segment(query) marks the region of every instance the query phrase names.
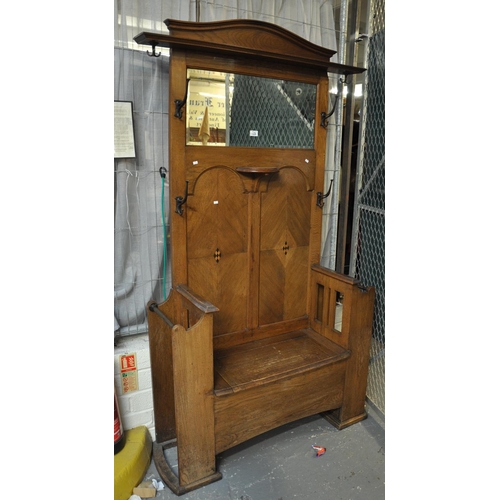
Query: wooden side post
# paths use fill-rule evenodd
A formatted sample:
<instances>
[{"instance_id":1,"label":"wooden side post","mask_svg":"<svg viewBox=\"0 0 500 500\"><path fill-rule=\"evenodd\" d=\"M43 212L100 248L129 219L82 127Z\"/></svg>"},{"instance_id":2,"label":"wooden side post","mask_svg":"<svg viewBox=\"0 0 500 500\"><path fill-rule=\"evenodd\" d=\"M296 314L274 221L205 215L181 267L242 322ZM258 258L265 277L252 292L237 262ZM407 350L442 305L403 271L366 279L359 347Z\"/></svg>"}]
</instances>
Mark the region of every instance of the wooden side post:
<instances>
[{"instance_id":1,"label":"wooden side post","mask_svg":"<svg viewBox=\"0 0 500 500\"><path fill-rule=\"evenodd\" d=\"M216 472L215 453L213 384L214 386L212 333L213 319L212 314L207 314L195 325L187 331L182 325L175 325L172 331L173 372L175 383L174 391L179 477L179 485L188 491L221 478L221 474Z\"/></svg>"}]
</instances>

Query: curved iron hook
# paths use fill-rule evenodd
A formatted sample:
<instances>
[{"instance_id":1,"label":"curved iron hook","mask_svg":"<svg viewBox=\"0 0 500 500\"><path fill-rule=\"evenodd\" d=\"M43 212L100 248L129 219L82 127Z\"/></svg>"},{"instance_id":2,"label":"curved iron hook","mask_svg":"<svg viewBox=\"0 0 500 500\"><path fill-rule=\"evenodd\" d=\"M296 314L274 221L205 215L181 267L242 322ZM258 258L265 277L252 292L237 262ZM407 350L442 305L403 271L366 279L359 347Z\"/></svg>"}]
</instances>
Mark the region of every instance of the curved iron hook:
<instances>
[{"instance_id":1,"label":"curved iron hook","mask_svg":"<svg viewBox=\"0 0 500 500\"><path fill-rule=\"evenodd\" d=\"M328 191L324 196L322 192L317 192L317 201L316 205L321 208L325 205L324 204L323 200L329 196L331 191L333 182L333 177L330 182L330 185Z\"/></svg>"},{"instance_id":2,"label":"curved iron hook","mask_svg":"<svg viewBox=\"0 0 500 500\"><path fill-rule=\"evenodd\" d=\"M338 98L338 94L335 95L335 100L333 104L332 110L327 114L325 112L321 112L321 120L320 125L325 128L327 128L328 124L328 123L327 119L331 117L335 110Z\"/></svg>"},{"instance_id":3,"label":"curved iron hook","mask_svg":"<svg viewBox=\"0 0 500 500\"><path fill-rule=\"evenodd\" d=\"M188 196L188 182L190 182L186 180L185 194L184 197L180 196L175 197L176 204L176 208L175 212L182 216L183 212L183 210L182 205L186 203Z\"/></svg>"},{"instance_id":4,"label":"curved iron hook","mask_svg":"<svg viewBox=\"0 0 500 500\"><path fill-rule=\"evenodd\" d=\"M328 124L328 120L327 119L331 117L335 111L339 95L342 92L338 92L340 93L335 94L335 101L334 101L332 109L328 114L324 112L321 113L321 120L320 125L325 128L327 128ZM347 79L347 75L343 75L338 79L339 87L341 83L342 84L346 83Z\"/></svg>"},{"instance_id":5,"label":"curved iron hook","mask_svg":"<svg viewBox=\"0 0 500 500\"><path fill-rule=\"evenodd\" d=\"M151 57L159 57L161 54L161 52L157 53L156 54L155 49L158 44L158 42L153 41L151 45L152 45L152 53L151 53L148 51L146 51L147 55Z\"/></svg>"},{"instance_id":6,"label":"curved iron hook","mask_svg":"<svg viewBox=\"0 0 500 500\"><path fill-rule=\"evenodd\" d=\"M180 119L182 119L182 108L185 104L187 100L188 92L188 88L190 79L188 78L186 81L186 88L185 95L183 100L179 100L179 99L174 100L175 106L175 111L174 116Z\"/></svg>"}]
</instances>

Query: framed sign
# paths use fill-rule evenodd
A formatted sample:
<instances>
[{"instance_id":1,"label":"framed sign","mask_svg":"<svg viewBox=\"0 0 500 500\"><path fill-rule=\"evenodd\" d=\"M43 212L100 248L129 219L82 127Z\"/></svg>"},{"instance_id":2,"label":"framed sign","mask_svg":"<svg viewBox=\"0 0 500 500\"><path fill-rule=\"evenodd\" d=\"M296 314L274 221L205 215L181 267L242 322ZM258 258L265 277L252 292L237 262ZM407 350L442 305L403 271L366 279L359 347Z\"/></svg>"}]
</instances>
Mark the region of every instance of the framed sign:
<instances>
[{"instance_id":1,"label":"framed sign","mask_svg":"<svg viewBox=\"0 0 500 500\"><path fill-rule=\"evenodd\" d=\"M132 102L128 101L114 101L114 158L136 158L133 120L133 109Z\"/></svg>"}]
</instances>

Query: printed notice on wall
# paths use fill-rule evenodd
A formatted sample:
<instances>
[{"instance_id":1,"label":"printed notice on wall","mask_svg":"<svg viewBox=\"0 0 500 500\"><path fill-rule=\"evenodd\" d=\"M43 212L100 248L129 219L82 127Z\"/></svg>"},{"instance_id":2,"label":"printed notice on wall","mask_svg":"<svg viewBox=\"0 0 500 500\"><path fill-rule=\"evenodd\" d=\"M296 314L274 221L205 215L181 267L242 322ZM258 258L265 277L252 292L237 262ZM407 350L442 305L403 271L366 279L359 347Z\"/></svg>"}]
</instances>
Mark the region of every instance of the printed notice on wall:
<instances>
[{"instance_id":1,"label":"printed notice on wall","mask_svg":"<svg viewBox=\"0 0 500 500\"><path fill-rule=\"evenodd\" d=\"M135 158L135 147L133 123L132 102L120 101L114 101L114 158Z\"/></svg>"},{"instance_id":2,"label":"printed notice on wall","mask_svg":"<svg viewBox=\"0 0 500 500\"><path fill-rule=\"evenodd\" d=\"M138 379L136 359L136 354L134 353L120 356L121 381L122 385L122 393L124 394L138 390Z\"/></svg>"}]
</instances>

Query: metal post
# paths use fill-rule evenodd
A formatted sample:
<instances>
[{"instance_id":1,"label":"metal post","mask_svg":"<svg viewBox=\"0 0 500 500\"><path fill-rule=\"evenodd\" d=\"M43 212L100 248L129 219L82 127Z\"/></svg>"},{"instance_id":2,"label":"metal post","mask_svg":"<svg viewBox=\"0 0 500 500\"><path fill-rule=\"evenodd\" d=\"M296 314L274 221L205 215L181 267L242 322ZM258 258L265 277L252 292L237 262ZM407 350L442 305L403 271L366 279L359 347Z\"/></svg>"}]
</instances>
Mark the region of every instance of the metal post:
<instances>
[{"instance_id":1,"label":"metal post","mask_svg":"<svg viewBox=\"0 0 500 500\"><path fill-rule=\"evenodd\" d=\"M335 270L340 273L344 273L347 231L348 222L349 188L351 172L351 158L353 131L354 107L354 90L356 81L355 75L351 75L346 83L348 91L346 99L346 107L344 117L344 127L342 138L342 150L344 154L342 158L340 191L339 200L338 231L336 250L336 261ZM346 49L347 55L345 64L352 65L356 65L357 53L357 47L356 40L360 14L359 1L353 1L349 4Z\"/></svg>"},{"instance_id":2,"label":"metal post","mask_svg":"<svg viewBox=\"0 0 500 500\"><path fill-rule=\"evenodd\" d=\"M331 269L335 269L337 238L338 216L339 193L340 177L340 170L342 146L342 126L343 108L342 104L343 88L343 84L338 80L337 86L338 100L335 113L335 144L333 164L333 192L330 204L330 219L328 224L329 244L327 246L330 250L327 267ZM347 23L347 6L348 0L341 0L340 7L340 31L338 47L337 59L340 64L345 64L345 50Z\"/></svg>"},{"instance_id":3,"label":"metal post","mask_svg":"<svg viewBox=\"0 0 500 500\"><path fill-rule=\"evenodd\" d=\"M359 221L360 213L360 201L359 199L363 176L364 144L364 140L366 121L366 92L368 80L368 75L366 71L362 75L363 97L360 112L360 125L358 141L359 143L357 159L354 199L353 227L351 241L351 251L349 272L349 276L354 277L356 268L358 253ZM370 11L371 13L371 0L367 0L366 17L366 25L368 29L368 38L364 39L359 43L366 43L362 65L366 68L368 64L368 55L370 48L368 41L371 34Z\"/></svg>"}]
</instances>

